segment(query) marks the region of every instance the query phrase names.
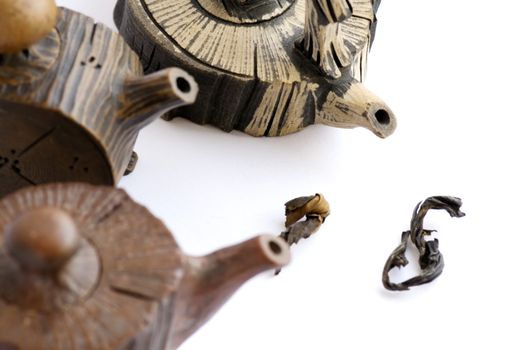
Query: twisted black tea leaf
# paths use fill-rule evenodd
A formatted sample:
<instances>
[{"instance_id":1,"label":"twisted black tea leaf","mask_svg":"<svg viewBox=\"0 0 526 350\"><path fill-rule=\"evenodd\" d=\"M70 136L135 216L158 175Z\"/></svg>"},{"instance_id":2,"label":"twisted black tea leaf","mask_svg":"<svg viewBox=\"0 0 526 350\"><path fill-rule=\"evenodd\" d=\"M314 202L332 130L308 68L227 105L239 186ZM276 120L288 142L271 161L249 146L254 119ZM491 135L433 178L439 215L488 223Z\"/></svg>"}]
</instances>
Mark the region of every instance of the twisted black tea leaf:
<instances>
[{"instance_id":1,"label":"twisted black tea leaf","mask_svg":"<svg viewBox=\"0 0 526 350\"><path fill-rule=\"evenodd\" d=\"M440 209L445 210L449 213L451 217L463 217L465 214L460 209L462 202L460 198L445 196L437 196L428 198L424 201L419 203L414 210L411 222L410 231L402 232L401 243L392 253L389 257L384 267L382 281L385 288L394 291L400 291L407 290L411 287L431 282L441 274L444 267L443 257L439 250L439 243L438 239L430 240L425 239L435 231L423 229L423 223L425 216L430 209ZM420 275L399 283L390 282L389 273L395 267L403 267L407 265L408 263L405 253L410 240L415 245L419 254L419 265L421 269Z\"/></svg>"}]
</instances>

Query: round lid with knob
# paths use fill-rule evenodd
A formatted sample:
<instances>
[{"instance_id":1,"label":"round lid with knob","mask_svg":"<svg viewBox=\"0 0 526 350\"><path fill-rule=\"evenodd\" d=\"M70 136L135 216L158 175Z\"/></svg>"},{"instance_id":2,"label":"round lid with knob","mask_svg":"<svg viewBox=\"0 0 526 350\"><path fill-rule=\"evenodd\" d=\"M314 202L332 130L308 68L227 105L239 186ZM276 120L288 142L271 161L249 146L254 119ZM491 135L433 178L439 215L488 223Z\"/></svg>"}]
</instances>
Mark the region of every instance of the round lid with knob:
<instances>
[{"instance_id":1,"label":"round lid with knob","mask_svg":"<svg viewBox=\"0 0 526 350\"><path fill-rule=\"evenodd\" d=\"M211 0L119 0L115 10L116 23L122 34L134 46L132 39L135 33L143 33L142 36L135 35L137 45L145 45L142 55L147 56L151 47L156 46L162 47L151 53L153 62L144 57L142 61L147 63L145 68L151 70L156 64L155 60L176 62L181 65L188 58L209 68L241 76L256 78L264 82L296 82L307 79L316 69L310 69L307 61L299 61L294 43L303 36L305 28L306 6L311 0L227 0L223 1ZM339 34L358 60L362 50L367 49L374 35L375 13L371 0L349 0L344 3L353 12L341 21L341 28ZM330 3L339 1L332 0L325 6L334 6ZM146 41L153 39L146 49ZM169 52L168 58L162 56ZM148 38L144 33L151 34Z\"/></svg>"},{"instance_id":2,"label":"round lid with knob","mask_svg":"<svg viewBox=\"0 0 526 350\"><path fill-rule=\"evenodd\" d=\"M156 319L160 300L176 290L182 276L182 259L178 246L167 228L145 208L137 204L123 191L108 187L97 187L85 184L53 184L24 189L0 200L0 311L0 349L115 349L124 347L150 328Z\"/></svg>"}]
</instances>

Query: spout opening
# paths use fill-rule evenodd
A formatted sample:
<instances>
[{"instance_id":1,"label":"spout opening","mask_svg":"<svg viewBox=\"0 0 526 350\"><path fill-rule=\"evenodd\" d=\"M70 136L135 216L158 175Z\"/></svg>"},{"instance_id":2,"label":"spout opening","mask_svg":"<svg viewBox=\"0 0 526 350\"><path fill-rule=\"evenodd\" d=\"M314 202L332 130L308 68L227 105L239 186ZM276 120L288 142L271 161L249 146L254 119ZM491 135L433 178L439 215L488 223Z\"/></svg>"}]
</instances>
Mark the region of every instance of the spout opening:
<instances>
[{"instance_id":1,"label":"spout opening","mask_svg":"<svg viewBox=\"0 0 526 350\"><path fill-rule=\"evenodd\" d=\"M177 68L170 68L170 80L175 94L187 104L190 104L195 102L198 92L198 86L193 77L185 71L181 69Z\"/></svg>"},{"instance_id":2,"label":"spout opening","mask_svg":"<svg viewBox=\"0 0 526 350\"><path fill-rule=\"evenodd\" d=\"M187 93L191 91L191 86L189 82L183 77L178 77L176 80L176 84L179 90L180 89L183 93Z\"/></svg>"},{"instance_id":3,"label":"spout opening","mask_svg":"<svg viewBox=\"0 0 526 350\"><path fill-rule=\"evenodd\" d=\"M370 124L366 126L378 136L382 138L385 138L389 136L393 133L397 126L396 118L394 114L386 104L382 103L371 103L368 110L367 114L367 118Z\"/></svg>"},{"instance_id":4,"label":"spout opening","mask_svg":"<svg viewBox=\"0 0 526 350\"><path fill-rule=\"evenodd\" d=\"M352 128L358 126L367 128L376 135L382 138L390 136L396 128L397 123L395 114L391 110L383 101L371 92L362 84L354 80L347 91L342 95L331 91L328 95L316 118L316 123L332 126L348 128Z\"/></svg>"},{"instance_id":5,"label":"spout opening","mask_svg":"<svg viewBox=\"0 0 526 350\"><path fill-rule=\"evenodd\" d=\"M382 125L386 125L390 124L391 120L390 114L384 109L380 109L376 111L374 115L378 123Z\"/></svg>"},{"instance_id":6,"label":"spout opening","mask_svg":"<svg viewBox=\"0 0 526 350\"><path fill-rule=\"evenodd\" d=\"M289 247L285 241L281 238L269 235L261 235L259 241L260 247L268 261L273 264L275 268L286 266L290 261L290 251Z\"/></svg>"},{"instance_id":7,"label":"spout opening","mask_svg":"<svg viewBox=\"0 0 526 350\"><path fill-rule=\"evenodd\" d=\"M280 245L273 241L271 241L270 243L269 241L269 246L273 253L276 254L281 254L282 250L280 246Z\"/></svg>"}]
</instances>

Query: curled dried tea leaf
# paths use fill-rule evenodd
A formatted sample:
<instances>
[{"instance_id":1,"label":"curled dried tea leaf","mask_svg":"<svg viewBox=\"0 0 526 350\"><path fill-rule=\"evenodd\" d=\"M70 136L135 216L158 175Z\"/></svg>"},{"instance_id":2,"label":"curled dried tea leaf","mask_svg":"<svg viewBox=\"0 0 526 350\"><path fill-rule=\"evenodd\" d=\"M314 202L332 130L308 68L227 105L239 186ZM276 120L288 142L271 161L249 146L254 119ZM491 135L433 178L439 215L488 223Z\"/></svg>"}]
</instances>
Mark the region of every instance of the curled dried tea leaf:
<instances>
[{"instance_id":1,"label":"curled dried tea leaf","mask_svg":"<svg viewBox=\"0 0 526 350\"><path fill-rule=\"evenodd\" d=\"M423 229L423 223L425 216L430 209L438 209L445 210L449 213L451 217L463 217L465 214L460 209L462 202L460 198L444 196L437 196L428 198L424 201L419 203L415 208L411 222L410 231L402 232L401 243L390 255L384 267L382 281L385 288L389 290L398 291L409 290L410 287L428 283L434 280L442 273L444 266L443 257L439 250L439 243L438 239L430 240L425 239L435 231ZM389 273L395 267L401 268L409 264L405 254L410 240L418 248L419 258L419 264L421 271L420 275L399 283L390 282Z\"/></svg>"},{"instance_id":2,"label":"curled dried tea leaf","mask_svg":"<svg viewBox=\"0 0 526 350\"><path fill-rule=\"evenodd\" d=\"M330 209L329 204L322 194L316 194L312 196L299 197L285 203L285 209L286 220L285 225L287 230L281 233L280 237L284 239L290 246L299 242L302 238L306 239L318 231L318 230L330 213ZM277 269L275 275L279 274L281 270ZM299 222L304 216L305 220Z\"/></svg>"},{"instance_id":3,"label":"curled dried tea leaf","mask_svg":"<svg viewBox=\"0 0 526 350\"><path fill-rule=\"evenodd\" d=\"M312 215L317 215L321 217L323 221L330 213L330 208L328 203L322 194L316 194L312 196L299 197L289 201L285 205L285 209L286 221L285 225L287 228L305 216Z\"/></svg>"}]
</instances>

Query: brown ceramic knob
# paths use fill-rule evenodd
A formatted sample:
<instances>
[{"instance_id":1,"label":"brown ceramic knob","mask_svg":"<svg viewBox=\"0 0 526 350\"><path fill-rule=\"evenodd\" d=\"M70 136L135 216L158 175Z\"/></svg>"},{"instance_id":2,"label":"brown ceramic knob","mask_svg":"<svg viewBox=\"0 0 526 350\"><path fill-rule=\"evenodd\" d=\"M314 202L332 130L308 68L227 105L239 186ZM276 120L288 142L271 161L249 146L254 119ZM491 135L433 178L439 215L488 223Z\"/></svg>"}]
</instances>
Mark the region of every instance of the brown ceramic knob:
<instances>
[{"instance_id":1,"label":"brown ceramic knob","mask_svg":"<svg viewBox=\"0 0 526 350\"><path fill-rule=\"evenodd\" d=\"M10 255L25 269L35 271L48 271L56 269L72 256L79 247L80 237L77 227L71 216L61 209L49 207L44 207L27 212L7 228L5 244Z\"/></svg>"},{"instance_id":2,"label":"brown ceramic knob","mask_svg":"<svg viewBox=\"0 0 526 350\"><path fill-rule=\"evenodd\" d=\"M21 51L39 41L50 32L55 25L57 20L57 8L54 0L0 0L0 22L2 26L0 33L0 53L12 53Z\"/></svg>"}]
</instances>

